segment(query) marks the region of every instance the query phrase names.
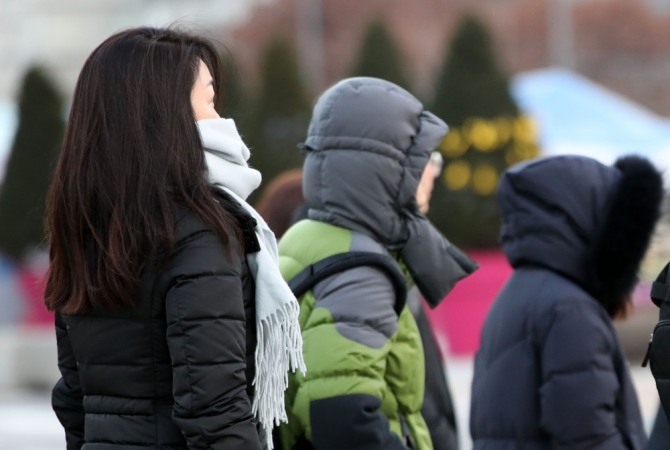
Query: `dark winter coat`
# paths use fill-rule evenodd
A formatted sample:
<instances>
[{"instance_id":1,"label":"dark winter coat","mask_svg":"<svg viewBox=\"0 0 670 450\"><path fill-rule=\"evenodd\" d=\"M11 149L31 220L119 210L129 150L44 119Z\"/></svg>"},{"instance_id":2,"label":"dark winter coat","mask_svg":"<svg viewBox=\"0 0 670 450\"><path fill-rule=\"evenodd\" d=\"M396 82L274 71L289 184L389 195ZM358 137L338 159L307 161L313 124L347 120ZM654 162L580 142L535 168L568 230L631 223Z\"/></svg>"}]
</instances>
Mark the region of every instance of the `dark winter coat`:
<instances>
[{"instance_id":1,"label":"dark winter coat","mask_svg":"<svg viewBox=\"0 0 670 450\"><path fill-rule=\"evenodd\" d=\"M425 392L422 413L430 433L434 450L459 450L458 430L456 416L445 369L445 362L443 358L424 304L417 289L411 289L408 295L408 303L414 315L422 340L425 365Z\"/></svg>"},{"instance_id":2,"label":"dark winter coat","mask_svg":"<svg viewBox=\"0 0 670 450\"><path fill-rule=\"evenodd\" d=\"M192 213L184 212L177 225L175 252L161 269L151 259L141 279L136 308L115 312L96 310L79 315L57 316L58 359L62 377L53 390L53 407L66 432L68 450L82 448L86 450L205 449L260 449L259 436L251 409L251 381L254 375L254 351L256 346L254 284L244 256L230 249ZM254 234L245 233L245 247L257 245Z\"/></svg>"},{"instance_id":3,"label":"dark winter coat","mask_svg":"<svg viewBox=\"0 0 670 450\"><path fill-rule=\"evenodd\" d=\"M475 450L516 449L644 449L646 439L637 399L624 356L610 317L621 305L634 284L636 273L658 216L663 187L660 175L646 160L626 157L610 168L588 158L564 156L537 160L517 166L506 173L499 186L499 201L503 217L502 246L515 271L495 301L485 321L476 358L472 390L470 425Z\"/></svg>"}]
</instances>

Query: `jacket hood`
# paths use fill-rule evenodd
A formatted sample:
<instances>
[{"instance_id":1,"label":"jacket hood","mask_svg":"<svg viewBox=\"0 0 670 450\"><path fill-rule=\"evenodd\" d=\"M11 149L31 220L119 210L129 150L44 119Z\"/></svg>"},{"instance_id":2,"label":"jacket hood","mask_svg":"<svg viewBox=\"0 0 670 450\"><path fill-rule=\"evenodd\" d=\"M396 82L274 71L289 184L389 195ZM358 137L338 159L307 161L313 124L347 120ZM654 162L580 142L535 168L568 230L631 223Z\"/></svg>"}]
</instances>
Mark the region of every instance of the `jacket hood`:
<instances>
[{"instance_id":1,"label":"jacket hood","mask_svg":"<svg viewBox=\"0 0 670 450\"><path fill-rule=\"evenodd\" d=\"M376 78L359 77L342 80L323 93L315 105L304 148L308 153L305 161L303 183L309 217L370 234L389 247L400 244L407 236L403 218L404 211L415 205L415 195L419 180L432 152L447 133L448 127L442 120L424 109L420 101L407 91L392 83Z\"/></svg>"},{"instance_id":2,"label":"jacket hood","mask_svg":"<svg viewBox=\"0 0 670 450\"><path fill-rule=\"evenodd\" d=\"M529 161L510 168L501 179L498 194L503 220L501 239L503 248L512 266L517 267L527 264L546 267L573 279L603 304L610 314L616 312L635 284L637 272L660 214L663 185L660 173L644 158L633 156L621 158L611 167L589 158L578 156L558 156Z\"/></svg>"}]
</instances>

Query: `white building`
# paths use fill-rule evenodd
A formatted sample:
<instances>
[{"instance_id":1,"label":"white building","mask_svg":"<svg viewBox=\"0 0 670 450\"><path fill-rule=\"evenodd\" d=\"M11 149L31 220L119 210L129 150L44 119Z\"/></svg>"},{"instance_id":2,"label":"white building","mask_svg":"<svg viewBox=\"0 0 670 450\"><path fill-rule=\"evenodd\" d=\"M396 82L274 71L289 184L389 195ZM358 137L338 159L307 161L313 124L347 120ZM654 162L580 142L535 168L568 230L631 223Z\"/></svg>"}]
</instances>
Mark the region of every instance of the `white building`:
<instances>
[{"instance_id":1,"label":"white building","mask_svg":"<svg viewBox=\"0 0 670 450\"><path fill-rule=\"evenodd\" d=\"M265 0L142 0L3 0L0 4L0 100L14 98L24 71L30 64L37 62L46 65L67 96L71 93L84 60L101 41L114 32L127 27L142 25L162 26L177 22L199 31L219 29L244 18L255 4Z\"/></svg>"}]
</instances>

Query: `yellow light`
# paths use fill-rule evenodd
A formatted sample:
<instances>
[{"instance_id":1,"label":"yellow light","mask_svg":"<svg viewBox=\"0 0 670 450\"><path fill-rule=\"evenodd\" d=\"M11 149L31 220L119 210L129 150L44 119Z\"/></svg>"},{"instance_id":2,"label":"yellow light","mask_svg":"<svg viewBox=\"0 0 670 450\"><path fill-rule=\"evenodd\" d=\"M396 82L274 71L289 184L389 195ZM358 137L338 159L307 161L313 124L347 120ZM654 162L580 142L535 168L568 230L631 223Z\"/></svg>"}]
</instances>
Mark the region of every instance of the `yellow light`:
<instances>
[{"instance_id":1,"label":"yellow light","mask_svg":"<svg viewBox=\"0 0 670 450\"><path fill-rule=\"evenodd\" d=\"M499 145L506 143L511 140L512 136L512 119L505 117L499 117L494 120L494 122L499 141Z\"/></svg>"},{"instance_id":2,"label":"yellow light","mask_svg":"<svg viewBox=\"0 0 670 450\"><path fill-rule=\"evenodd\" d=\"M483 119L478 118L472 120L469 124L469 131L468 136L470 141L474 146L477 149L483 152L487 152L496 148L498 139L496 128L491 122Z\"/></svg>"},{"instance_id":3,"label":"yellow light","mask_svg":"<svg viewBox=\"0 0 670 450\"><path fill-rule=\"evenodd\" d=\"M463 155L466 151L468 147L468 145L463 138L462 133L457 129L451 129L445 137L442 142L440 146L442 152L446 157L451 158L456 158Z\"/></svg>"},{"instance_id":4,"label":"yellow light","mask_svg":"<svg viewBox=\"0 0 670 450\"><path fill-rule=\"evenodd\" d=\"M514 135L516 140L525 143L530 144L535 142L537 134L536 130L535 123L531 117L527 116L520 116L514 123Z\"/></svg>"},{"instance_id":5,"label":"yellow light","mask_svg":"<svg viewBox=\"0 0 670 450\"><path fill-rule=\"evenodd\" d=\"M492 166L487 164L483 164L476 167L473 178L473 187L476 193L483 196L489 195L495 191L498 181L498 175L497 170Z\"/></svg>"},{"instance_id":6,"label":"yellow light","mask_svg":"<svg viewBox=\"0 0 670 450\"><path fill-rule=\"evenodd\" d=\"M451 190L460 190L467 186L471 177L471 172L470 165L467 163L461 160L450 163L443 172L443 180L446 186Z\"/></svg>"}]
</instances>

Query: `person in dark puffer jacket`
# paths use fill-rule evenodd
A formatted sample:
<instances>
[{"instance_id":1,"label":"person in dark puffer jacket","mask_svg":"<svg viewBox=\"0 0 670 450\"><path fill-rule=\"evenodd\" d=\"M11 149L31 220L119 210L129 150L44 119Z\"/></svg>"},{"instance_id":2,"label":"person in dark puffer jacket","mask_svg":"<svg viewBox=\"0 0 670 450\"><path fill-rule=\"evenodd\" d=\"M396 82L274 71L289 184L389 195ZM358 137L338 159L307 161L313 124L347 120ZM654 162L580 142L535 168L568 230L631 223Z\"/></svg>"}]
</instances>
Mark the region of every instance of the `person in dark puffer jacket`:
<instances>
[{"instance_id":1,"label":"person in dark puffer jacket","mask_svg":"<svg viewBox=\"0 0 670 450\"><path fill-rule=\"evenodd\" d=\"M270 432L275 421L284 419L283 382L288 368L303 370L297 303L278 271L275 237L245 199L260 184L261 174L247 166L248 152L231 119L221 119L213 106L221 85L217 52L210 42L182 30L141 27L118 32L99 45L85 63L77 84L61 155L48 193L46 226L50 245L50 265L45 296L46 306L55 312L59 367L62 377L53 388L52 405L65 431L67 450L232 449L248 450L272 448Z\"/></svg>"},{"instance_id":2,"label":"person in dark puffer jacket","mask_svg":"<svg viewBox=\"0 0 670 450\"><path fill-rule=\"evenodd\" d=\"M425 391L422 412L430 432L433 444L434 450L459 450L458 429L455 410L447 377L444 359L427 312L427 305L416 288L408 291L407 302L415 318L422 340L425 364ZM442 155L434 150L419 182L416 195L417 205L422 214L427 214L429 210L435 181L442 173L443 163Z\"/></svg>"},{"instance_id":3,"label":"person in dark puffer jacket","mask_svg":"<svg viewBox=\"0 0 670 450\"><path fill-rule=\"evenodd\" d=\"M611 167L582 156L556 156L522 163L509 169L500 182L498 197L503 219L502 247L515 271L492 305L482 330L480 347L476 356L472 388L470 426L475 450L549 449L642 450L647 443L636 395L624 355L611 320L626 315L638 269L660 213L663 185L661 175L646 159L636 156L622 157Z\"/></svg>"}]
</instances>

